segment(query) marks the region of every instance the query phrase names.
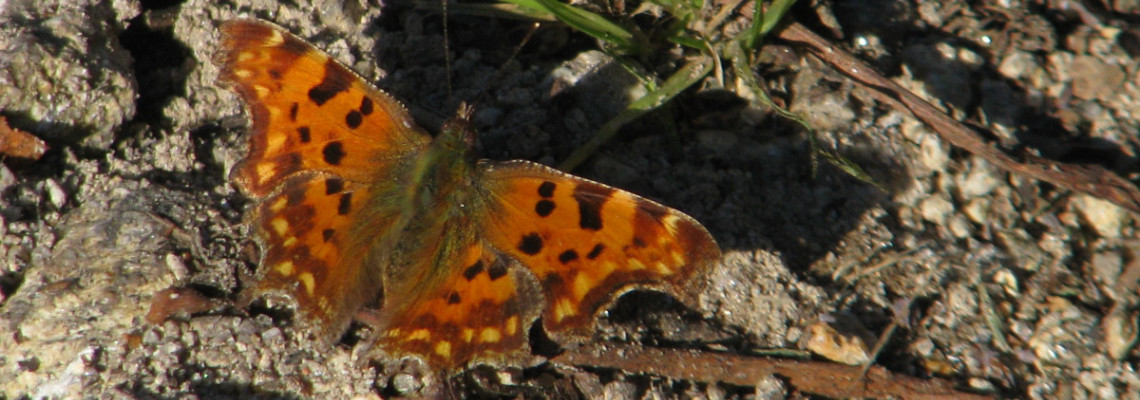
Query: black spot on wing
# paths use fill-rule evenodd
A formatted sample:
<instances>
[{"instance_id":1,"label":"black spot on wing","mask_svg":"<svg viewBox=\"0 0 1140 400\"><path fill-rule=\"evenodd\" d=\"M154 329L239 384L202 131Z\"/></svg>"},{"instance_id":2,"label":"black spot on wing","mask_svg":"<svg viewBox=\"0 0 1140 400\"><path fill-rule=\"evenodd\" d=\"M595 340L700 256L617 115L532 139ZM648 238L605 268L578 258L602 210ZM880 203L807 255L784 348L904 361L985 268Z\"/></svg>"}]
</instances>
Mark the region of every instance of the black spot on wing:
<instances>
[{"instance_id":1,"label":"black spot on wing","mask_svg":"<svg viewBox=\"0 0 1140 400\"><path fill-rule=\"evenodd\" d=\"M334 178L328 178L325 180L326 190L326 195L330 195L335 194L341 192L344 188L344 182L342 179L333 177Z\"/></svg>"},{"instance_id":2,"label":"black spot on wing","mask_svg":"<svg viewBox=\"0 0 1140 400\"><path fill-rule=\"evenodd\" d=\"M592 260L597 258L601 253L604 249L606 247L602 244L596 244L591 251L587 254L587 258Z\"/></svg>"},{"instance_id":3,"label":"black spot on wing","mask_svg":"<svg viewBox=\"0 0 1140 400\"><path fill-rule=\"evenodd\" d=\"M359 109L360 113L366 116L371 114L373 111L373 104L372 100L368 97L363 97L361 105Z\"/></svg>"},{"instance_id":4,"label":"black spot on wing","mask_svg":"<svg viewBox=\"0 0 1140 400\"><path fill-rule=\"evenodd\" d=\"M474 279L477 275L483 271L484 267L483 261L479 260L472 265L468 267L464 270L463 274L466 280L470 281Z\"/></svg>"},{"instance_id":5,"label":"black spot on wing","mask_svg":"<svg viewBox=\"0 0 1140 400\"><path fill-rule=\"evenodd\" d=\"M311 140L311 134L309 126L302 126L297 128L297 131L299 135L300 141L303 143L309 143Z\"/></svg>"},{"instance_id":6,"label":"black spot on wing","mask_svg":"<svg viewBox=\"0 0 1140 400\"><path fill-rule=\"evenodd\" d=\"M517 247L519 251L532 256L538 254L543 249L543 239L536 233L530 233L521 239Z\"/></svg>"},{"instance_id":7,"label":"black spot on wing","mask_svg":"<svg viewBox=\"0 0 1140 400\"><path fill-rule=\"evenodd\" d=\"M506 275L507 273L507 268L503 263L496 262L491 265L488 269L488 274L491 280L494 281Z\"/></svg>"},{"instance_id":8,"label":"black spot on wing","mask_svg":"<svg viewBox=\"0 0 1140 400\"><path fill-rule=\"evenodd\" d=\"M321 82L309 90L308 97L319 106L321 106L348 88L350 83L346 78L354 76L330 58L326 63L325 68L325 75Z\"/></svg>"},{"instance_id":9,"label":"black spot on wing","mask_svg":"<svg viewBox=\"0 0 1140 400\"><path fill-rule=\"evenodd\" d=\"M549 181L545 181L538 187L538 192L541 197L548 198L553 196L554 191L556 187L555 183Z\"/></svg>"},{"instance_id":10,"label":"black spot on wing","mask_svg":"<svg viewBox=\"0 0 1140 400\"><path fill-rule=\"evenodd\" d=\"M335 233L335 229L324 229L322 232L323 240L326 242L330 241Z\"/></svg>"},{"instance_id":11,"label":"black spot on wing","mask_svg":"<svg viewBox=\"0 0 1140 400\"><path fill-rule=\"evenodd\" d=\"M324 159L329 165L339 165L339 164L346 154L345 154L342 143L338 141L333 141L326 144L322 151Z\"/></svg>"},{"instance_id":12,"label":"black spot on wing","mask_svg":"<svg viewBox=\"0 0 1140 400\"><path fill-rule=\"evenodd\" d=\"M356 129L362 124L363 120L363 116L360 112L356 110L352 110L346 115L345 119L347 126L351 129Z\"/></svg>"},{"instance_id":13,"label":"black spot on wing","mask_svg":"<svg viewBox=\"0 0 1140 400\"><path fill-rule=\"evenodd\" d=\"M447 300L448 304L459 304L461 301L460 295L456 292L451 292L448 297Z\"/></svg>"},{"instance_id":14,"label":"black spot on wing","mask_svg":"<svg viewBox=\"0 0 1140 400\"><path fill-rule=\"evenodd\" d=\"M563 252L557 257L562 264L566 264L572 261L577 260L579 256L575 250L571 249Z\"/></svg>"},{"instance_id":15,"label":"black spot on wing","mask_svg":"<svg viewBox=\"0 0 1140 400\"><path fill-rule=\"evenodd\" d=\"M555 202L545 199L538 202L535 207L535 211L539 216L544 217L549 216L555 208Z\"/></svg>"},{"instance_id":16,"label":"black spot on wing","mask_svg":"<svg viewBox=\"0 0 1140 400\"><path fill-rule=\"evenodd\" d=\"M347 215L351 210L351 203L352 193L351 192L345 193L341 196L338 206L338 214L343 215Z\"/></svg>"},{"instance_id":17,"label":"black spot on wing","mask_svg":"<svg viewBox=\"0 0 1140 400\"><path fill-rule=\"evenodd\" d=\"M290 108L289 117L290 121L296 121L297 116L299 108L299 103L295 102L293 102Z\"/></svg>"},{"instance_id":18,"label":"black spot on wing","mask_svg":"<svg viewBox=\"0 0 1140 400\"><path fill-rule=\"evenodd\" d=\"M602 224L601 209L604 203L612 196L614 189L596 184L586 183L581 183L575 187L573 197L578 204L579 208L579 226L583 229L587 229L597 231L602 229Z\"/></svg>"}]
</instances>

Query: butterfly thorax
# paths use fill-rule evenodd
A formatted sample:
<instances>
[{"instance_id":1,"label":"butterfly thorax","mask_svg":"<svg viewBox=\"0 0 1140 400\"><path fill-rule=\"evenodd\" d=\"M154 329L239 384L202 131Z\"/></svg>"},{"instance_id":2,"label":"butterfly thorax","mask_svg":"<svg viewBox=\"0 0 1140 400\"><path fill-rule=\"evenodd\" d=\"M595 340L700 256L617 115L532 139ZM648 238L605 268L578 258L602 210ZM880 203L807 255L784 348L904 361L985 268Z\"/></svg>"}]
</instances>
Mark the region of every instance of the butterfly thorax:
<instances>
[{"instance_id":1,"label":"butterfly thorax","mask_svg":"<svg viewBox=\"0 0 1140 400\"><path fill-rule=\"evenodd\" d=\"M405 205L404 212L424 217L449 218L458 217L465 213L466 205L472 201L475 167L474 134L469 125L467 118L470 112L465 105L456 118L445 123L441 131L417 159L407 186L409 204Z\"/></svg>"},{"instance_id":2,"label":"butterfly thorax","mask_svg":"<svg viewBox=\"0 0 1140 400\"><path fill-rule=\"evenodd\" d=\"M459 117L445 124L439 135L415 158L401 196L399 215L401 233L392 237L405 238L428 238L436 240L408 239L393 243L387 274L390 281L417 282L406 286L406 293L418 293L420 288L432 287L444 272L435 268L413 270L410 266L423 264L423 260L432 260L428 265L439 265L455 256L461 249L451 244L470 242L465 239L475 235L473 223L476 211L483 208L478 194L473 141L474 136L462 110ZM405 293L391 293L396 297Z\"/></svg>"}]
</instances>

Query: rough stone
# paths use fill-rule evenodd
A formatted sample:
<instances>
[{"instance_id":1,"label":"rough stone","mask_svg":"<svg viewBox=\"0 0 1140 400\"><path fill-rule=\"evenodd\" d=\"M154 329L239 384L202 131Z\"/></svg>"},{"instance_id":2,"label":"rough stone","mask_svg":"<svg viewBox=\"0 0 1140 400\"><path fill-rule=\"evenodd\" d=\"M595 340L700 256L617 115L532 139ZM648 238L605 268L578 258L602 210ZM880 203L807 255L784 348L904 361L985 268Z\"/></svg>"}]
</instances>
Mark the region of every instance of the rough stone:
<instances>
[{"instance_id":1,"label":"rough stone","mask_svg":"<svg viewBox=\"0 0 1140 400\"><path fill-rule=\"evenodd\" d=\"M0 37L4 38L0 48L0 107L12 125L45 139L106 150L112 141L116 130L134 117L137 88L131 65L131 56L118 40L117 33L124 29L127 21L139 12L137 3L128 1L17 1L0 3Z\"/></svg>"},{"instance_id":2,"label":"rough stone","mask_svg":"<svg viewBox=\"0 0 1140 400\"><path fill-rule=\"evenodd\" d=\"M1073 201L1073 205L1077 213L1082 217L1082 221L1103 237L1110 238L1120 237L1122 227L1126 220L1127 214L1124 210L1114 204L1104 200L1086 195L1077 195Z\"/></svg>"},{"instance_id":3,"label":"rough stone","mask_svg":"<svg viewBox=\"0 0 1140 400\"><path fill-rule=\"evenodd\" d=\"M1124 70L1119 66L1108 64L1094 56L1078 55L1073 61L1071 74L1073 78L1072 85L1073 95L1082 99L1093 99L1106 100L1118 94L1118 89L1123 85L1126 76Z\"/></svg>"}]
</instances>

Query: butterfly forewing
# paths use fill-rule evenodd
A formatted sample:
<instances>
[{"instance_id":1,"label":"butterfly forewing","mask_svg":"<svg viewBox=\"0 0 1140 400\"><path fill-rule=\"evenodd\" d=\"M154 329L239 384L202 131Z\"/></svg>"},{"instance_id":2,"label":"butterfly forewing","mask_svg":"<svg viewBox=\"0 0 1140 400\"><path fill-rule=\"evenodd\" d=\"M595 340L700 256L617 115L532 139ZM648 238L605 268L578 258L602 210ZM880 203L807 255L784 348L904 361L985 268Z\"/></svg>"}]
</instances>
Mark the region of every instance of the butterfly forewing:
<instances>
[{"instance_id":1,"label":"butterfly forewing","mask_svg":"<svg viewBox=\"0 0 1140 400\"><path fill-rule=\"evenodd\" d=\"M407 112L398 102L363 81L360 77L309 44L271 24L252 20L237 20L222 24L222 79L231 83L247 105L253 121L249 157L234 169L234 178L252 197L266 196L285 178L294 173L310 170L332 173L346 180L367 182L384 173L392 160L426 145L431 138L414 128Z\"/></svg>"},{"instance_id":2,"label":"butterfly forewing","mask_svg":"<svg viewBox=\"0 0 1140 400\"><path fill-rule=\"evenodd\" d=\"M641 286L663 288L689 299L692 288L687 285L696 274L719 256L719 250L710 234L689 216L633 194L526 161L514 161L504 163L484 162L485 184L492 196L493 217L488 219L488 240L497 248L515 258L534 273L547 297L543 323L553 333L580 333L591 328L594 315L625 289Z\"/></svg>"}]
</instances>

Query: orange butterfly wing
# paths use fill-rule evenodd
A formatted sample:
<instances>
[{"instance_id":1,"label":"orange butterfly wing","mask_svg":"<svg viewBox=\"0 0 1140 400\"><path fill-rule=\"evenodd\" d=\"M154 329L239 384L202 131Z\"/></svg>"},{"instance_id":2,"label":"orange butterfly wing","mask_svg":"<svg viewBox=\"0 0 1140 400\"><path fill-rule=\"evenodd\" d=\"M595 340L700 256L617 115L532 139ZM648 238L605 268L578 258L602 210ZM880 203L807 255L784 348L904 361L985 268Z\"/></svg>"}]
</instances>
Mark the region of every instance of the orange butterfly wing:
<instances>
[{"instance_id":1,"label":"orange butterfly wing","mask_svg":"<svg viewBox=\"0 0 1140 400\"><path fill-rule=\"evenodd\" d=\"M422 271L426 279L401 277L402 282L421 282L419 286L394 288L382 312L378 350L390 356L417 355L436 367L450 372L468 363L504 364L522 358L527 340L527 329L540 314L548 331L563 340L582 339L593 330L593 317L618 295L634 287L660 288L691 302L696 299L692 279L719 256L719 249L710 234L691 217L630 193L522 160L503 163L484 161L479 164L481 202L474 201L467 207L483 209L472 220L460 221L439 230L440 244L410 258L417 265L407 271ZM433 278L431 271L448 271Z\"/></svg>"},{"instance_id":2,"label":"orange butterfly wing","mask_svg":"<svg viewBox=\"0 0 1140 400\"><path fill-rule=\"evenodd\" d=\"M485 185L493 197L493 217L486 219L488 240L494 247L516 259L534 274L547 297L543 315L544 327L558 338L571 339L589 332L596 314L625 290L640 287L663 289L688 301L695 300L695 289L689 282L720 256L720 250L711 235L694 219L680 212L622 190L594 182L527 161L483 162Z\"/></svg>"},{"instance_id":3,"label":"orange butterfly wing","mask_svg":"<svg viewBox=\"0 0 1140 400\"><path fill-rule=\"evenodd\" d=\"M242 295L252 299L268 293L286 294L295 299L302 314L317 325L313 330L327 341L339 337L354 313L379 292L381 272L367 262L366 239L383 234L393 225L392 218L373 218L371 225L353 224L362 219L363 202L387 188L374 184L376 177L388 175L398 164L430 142L430 137L414 128L409 114L396 100L366 84L360 77L302 40L269 23L253 20L236 20L221 25L221 78L230 84L246 104L253 121L248 157L233 168L231 177L245 193L258 202L252 220L259 225L264 255L262 276L257 286Z\"/></svg>"},{"instance_id":4,"label":"orange butterfly wing","mask_svg":"<svg viewBox=\"0 0 1140 400\"><path fill-rule=\"evenodd\" d=\"M437 281L425 280L422 286L397 289L392 294L395 300L384 305L391 309L383 310L376 350L392 357L412 355L424 358L427 364L444 371L454 371L469 363L508 364L516 362L526 355L527 331L537 314L542 295L534 281L523 269L510 265L513 261L477 240L458 246L459 252L452 258L435 265L420 265L420 269L437 268L450 273L438 277Z\"/></svg>"}]
</instances>

